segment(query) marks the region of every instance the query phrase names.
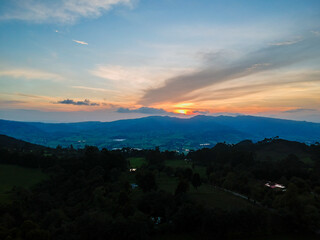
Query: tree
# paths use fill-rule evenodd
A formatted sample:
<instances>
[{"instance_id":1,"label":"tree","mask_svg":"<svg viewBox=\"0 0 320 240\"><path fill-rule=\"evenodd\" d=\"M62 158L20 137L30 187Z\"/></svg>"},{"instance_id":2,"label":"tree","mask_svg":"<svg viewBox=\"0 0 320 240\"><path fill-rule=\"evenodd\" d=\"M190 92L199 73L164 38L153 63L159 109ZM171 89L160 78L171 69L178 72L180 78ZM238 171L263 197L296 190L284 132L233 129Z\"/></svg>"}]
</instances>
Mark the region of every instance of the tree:
<instances>
[{"instance_id":1,"label":"tree","mask_svg":"<svg viewBox=\"0 0 320 240\"><path fill-rule=\"evenodd\" d=\"M197 189L201 184L201 179L199 173L195 173L192 178L192 184L195 189Z\"/></svg>"},{"instance_id":2,"label":"tree","mask_svg":"<svg viewBox=\"0 0 320 240\"><path fill-rule=\"evenodd\" d=\"M62 146L60 144L56 146L56 150L61 151L62 150Z\"/></svg>"},{"instance_id":3,"label":"tree","mask_svg":"<svg viewBox=\"0 0 320 240\"><path fill-rule=\"evenodd\" d=\"M189 189L189 183L185 180L181 180L178 185L175 191L175 194L176 196L182 194L182 193L186 193Z\"/></svg>"},{"instance_id":4,"label":"tree","mask_svg":"<svg viewBox=\"0 0 320 240\"><path fill-rule=\"evenodd\" d=\"M139 187L144 191L142 192L147 192L153 190L157 190L158 186L157 186L154 173L150 171L147 171L143 172L138 172L136 176L137 183Z\"/></svg>"},{"instance_id":5,"label":"tree","mask_svg":"<svg viewBox=\"0 0 320 240\"><path fill-rule=\"evenodd\" d=\"M188 180L189 181L191 181L193 176L193 172L191 168L186 168L183 173L184 178Z\"/></svg>"},{"instance_id":6,"label":"tree","mask_svg":"<svg viewBox=\"0 0 320 240\"><path fill-rule=\"evenodd\" d=\"M164 159L159 149L159 147L156 147L155 150L149 150L146 155L146 160L149 166L157 168L162 168L164 165Z\"/></svg>"},{"instance_id":7,"label":"tree","mask_svg":"<svg viewBox=\"0 0 320 240\"><path fill-rule=\"evenodd\" d=\"M213 173L214 169L212 165L208 165L210 166L207 166L206 170L206 174L209 180L209 178L211 173Z\"/></svg>"}]
</instances>

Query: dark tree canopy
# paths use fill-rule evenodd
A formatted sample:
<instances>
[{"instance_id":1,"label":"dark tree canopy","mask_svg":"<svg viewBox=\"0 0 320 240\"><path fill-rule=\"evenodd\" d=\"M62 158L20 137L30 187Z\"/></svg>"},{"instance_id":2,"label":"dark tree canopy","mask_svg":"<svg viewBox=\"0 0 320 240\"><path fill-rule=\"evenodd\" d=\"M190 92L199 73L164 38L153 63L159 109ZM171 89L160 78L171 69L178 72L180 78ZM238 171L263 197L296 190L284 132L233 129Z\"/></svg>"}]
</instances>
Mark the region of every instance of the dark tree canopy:
<instances>
[{"instance_id":1,"label":"dark tree canopy","mask_svg":"<svg viewBox=\"0 0 320 240\"><path fill-rule=\"evenodd\" d=\"M193 187L197 189L201 184L201 179L199 173L195 173L194 175L193 173L192 182Z\"/></svg>"}]
</instances>

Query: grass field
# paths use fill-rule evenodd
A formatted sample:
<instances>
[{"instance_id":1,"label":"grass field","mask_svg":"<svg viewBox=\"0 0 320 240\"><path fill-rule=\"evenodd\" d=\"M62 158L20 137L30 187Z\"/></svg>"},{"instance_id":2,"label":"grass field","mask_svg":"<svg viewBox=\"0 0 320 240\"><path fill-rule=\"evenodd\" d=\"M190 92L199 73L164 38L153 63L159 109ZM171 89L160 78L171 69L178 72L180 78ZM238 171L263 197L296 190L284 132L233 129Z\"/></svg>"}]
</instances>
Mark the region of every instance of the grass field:
<instances>
[{"instance_id":1,"label":"grass field","mask_svg":"<svg viewBox=\"0 0 320 240\"><path fill-rule=\"evenodd\" d=\"M240 209L245 209L249 207L255 207L251 203L239 197L233 195L222 190L213 187L213 186L204 183L196 190L190 183L188 193L191 199L193 199L198 202L209 208L217 208L225 210ZM165 173L161 172L156 175L156 180L159 190L163 190L170 193L174 194L176 189L179 182L178 178L170 176L167 176ZM135 173L131 173L127 176L127 180L131 183L136 183L135 177ZM134 198L138 198L141 194L141 189L138 188L133 191Z\"/></svg>"},{"instance_id":2,"label":"grass field","mask_svg":"<svg viewBox=\"0 0 320 240\"><path fill-rule=\"evenodd\" d=\"M165 161L165 165L168 166L175 168L179 167L182 168L192 168L192 164L181 159L177 159L175 160L169 160ZM194 168L192 169L194 173L198 173L202 178L206 177L206 168L202 166L194 166Z\"/></svg>"},{"instance_id":3,"label":"grass field","mask_svg":"<svg viewBox=\"0 0 320 240\"><path fill-rule=\"evenodd\" d=\"M181 159L176 159L172 160L166 160L165 163L166 166L174 167L178 167L187 168L187 167L191 168L192 166L192 164Z\"/></svg>"},{"instance_id":4,"label":"grass field","mask_svg":"<svg viewBox=\"0 0 320 240\"><path fill-rule=\"evenodd\" d=\"M142 166L142 165L147 163L145 159L146 158L140 157L133 157L126 159L129 161L131 169L132 168L138 168Z\"/></svg>"},{"instance_id":5,"label":"grass field","mask_svg":"<svg viewBox=\"0 0 320 240\"><path fill-rule=\"evenodd\" d=\"M252 207L253 205L247 201L231 194L223 191L224 190L217 189L212 186L208 184L202 184L197 190L190 184L188 193L191 198L207 207L212 208L218 208L226 210L237 209L244 209L248 207ZM170 177L163 173L160 173L157 177L158 188L174 194L176 188L178 184L178 180L174 177Z\"/></svg>"},{"instance_id":6,"label":"grass field","mask_svg":"<svg viewBox=\"0 0 320 240\"><path fill-rule=\"evenodd\" d=\"M217 208L225 210L242 209L251 208L249 207L254 207L254 205L246 200L223 191L212 186L207 184L203 184L197 189L199 190L195 190L192 186L190 189L190 194L191 198L207 207L212 208Z\"/></svg>"},{"instance_id":7,"label":"grass field","mask_svg":"<svg viewBox=\"0 0 320 240\"><path fill-rule=\"evenodd\" d=\"M208 184L202 184L197 190L190 184L189 190L188 192L190 197L196 201L210 208L218 208L226 210L237 209L243 209L254 206L250 202L219 189L217 189L212 186ZM160 190L163 190L174 194L179 181L176 177L170 176L162 172L156 174L156 181ZM164 165L176 168L178 167L183 168L192 168L191 164L186 162L183 160L175 159L177 160L167 160ZM143 158L127 158L130 162L131 168L140 168L147 161ZM206 171L205 167L195 166L192 172L198 173L202 178L206 178ZM135 183L134 173L130 173L127 178L130 183ZM139 194L139 189L135 190L137 197Z\"/></svg>"},{"instance_id":8,"label":"grass field","mask_svg":"<svg viewBox=\"0 0 320 240\"><path fill-rule=\"evenodd\" d=\"M8 193L14 186L28 188L33 186L48 177L45 173L41 172L41 170L35 169L26 168L14 165L10 165L0 164L0 202L7 202L9 201L9 197Z\"/></svg>"}]
</instances>

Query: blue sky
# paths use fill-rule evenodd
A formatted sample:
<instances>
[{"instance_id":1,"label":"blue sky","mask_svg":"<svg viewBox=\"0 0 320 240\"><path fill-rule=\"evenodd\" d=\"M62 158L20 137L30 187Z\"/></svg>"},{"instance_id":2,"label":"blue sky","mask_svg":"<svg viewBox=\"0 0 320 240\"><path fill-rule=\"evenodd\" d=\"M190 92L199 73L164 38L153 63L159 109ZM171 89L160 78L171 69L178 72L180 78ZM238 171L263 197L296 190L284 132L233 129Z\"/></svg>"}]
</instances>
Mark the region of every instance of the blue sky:
<instances>
[{"instance_id":1,"label":"blue sky","mask_svg":"<svg viewBox=\"0 0 320 240\"><path fill-rule=\"evenodd\" d=\"M0 118L26 121L72 121L95 120L107 121L126 118L132 118L158 114L184 117L202 112L211 115L227 114L231 115L244 114L267 116L320 122L320 58L320 1L302 1L251 1L141 0L98 0L94 1L74 0L43 1L37 0L5 0L0 2Z\"/></svg>"}]
</instances>

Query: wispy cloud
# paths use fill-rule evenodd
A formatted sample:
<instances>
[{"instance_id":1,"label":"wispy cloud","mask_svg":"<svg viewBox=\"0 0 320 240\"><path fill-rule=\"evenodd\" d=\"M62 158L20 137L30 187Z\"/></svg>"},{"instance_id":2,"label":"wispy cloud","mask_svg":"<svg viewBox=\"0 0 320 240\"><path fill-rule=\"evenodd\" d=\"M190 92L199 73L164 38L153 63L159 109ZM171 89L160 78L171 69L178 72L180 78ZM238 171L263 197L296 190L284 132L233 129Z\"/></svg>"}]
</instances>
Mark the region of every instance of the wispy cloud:
<instances>
[{"instance_id":1,"label":"wispy cloud","mask_svg":"<svg viewBox=\"0 0 320 240\"><path fill-rule=\"evenodd\" d=\"M262 113L259 115L286 119L290 119L303 121L320 122L320 109L312 108L306 108L300 107L302 108L297 108L289 110L271 114L269 113Z\"/></svg>"},{"instance_id":2,"label":"wispy cloud","mask_svg":"<svg viewBox=\"0 0 320 240\"><path fill-rule=\"evenodd\" d=\"M82 106L97 106L101 105L99 103L91 102L90 100L86 99L83 101L75 101L71 99L67 99L65 100L59 101L56 103L61 104L77 105Z\"/></svg>"},{"instance_id":3,"label":"wispy cloud","mask_svg":"<svg viewBox=\"0 0 320 240\"><path fill-rule=\"evenodd\" d=\"M71 40L79 44L84 45L88 45L88 43L83 41L75 40Z\"/></svg>"},{"instance_id":4,"label":"wispy cloud","mask_svg":"<svg viewBox=\"0 0 320 240\"><path fill-rule=\"evenodd\" d=\"M72 88L79 89L88 90L95 91L104 92L108 92L117 93L118 91L107 89L102 88L98 88L83 86L72 86Z\"/></svg>"},{"instance_id":5,"label":"wispy cloud","mask_svg":"<svg viewBox=\"0 0 320 240\"><path fill-rule=\"evenodd\" d=\"M36 99L51 99L50 97L44 96L36 95L21 93L13 93L13 95L24 97Z\"/></svg>"},{"instance_id":6,"label":"wispy cloud","mask_svg":"<svg viewBox=\"0 0 320 240\"><path fill-rule=\"evenodd\" d=\"M14 100L6 100L4 101L0 101L0 103L8 105L15 104L16 104L26 103L26 101Z\"/></svg>"},{"instance_id":7,"label":"wispy cloud","mask_svg":"<svg viewBox=\"0 0 320 240\"><path fill-rule=\"evenodd\" d=\"M293 40L279 42L271 43L269 44L272 46L279 46L290 45L295 44L303 40L301 39L303 38L297 38Z\"/></svg>"},{"instance_id":8,"label":"wispy cloud","mask_svg":"<svg viewBox=\"0 0 320 240\"><path fill-rule=\"evenodd\" d=\"M295 71L295 72L279 74L267 74L263 73L259 75L247 76L231 83L224 84L218 88L214 84L213 86L202 89L181 97L179 100L183 101L188 100L192 100L197 102L213 100L223 100L235 98L239 98L258 93L273 91L276 87L278 90L283 89L289 90L288 87L294 85L302 85L304 89L313 88L312 83L318 84L320 81L320 71L311 71L303 72Z\"/></svg>"},{"instance_id":9,"label":"wispy cloud","mask_svg":"<svg viewBox=\"0 0 320 240\"><path fill-rule=\"evenodd\" d=\"M317 111L316 109L304 108L296 108L298 109L286 110L288 111L283 111L283 113L298 113L309 112L313 112Z\"/></svg>"},{"instance_id":10,"label":"wispy cloud","mask_svg":"<svg viewBox=\"0 0 320 240\"><path fill-rule=\"evenodd\" d=\"M31 69L11 69L9 70L0 70L0 76L4 76L16 78L32 79L45 80L63 80L63 77L57 74L43 71L39 70Z\"/></svg>"},{"instance_id":11,"label":"wispy cloud","mask_svg":"<svg viewBox=\"0 0 320 240\"><path fill-rule=\"evenodd\" d=\"M17 0L11 2L1 10L0 15L0 19L5 20L9 20L13 19L39 23L46 23L50 22L71 24L75 23L78 19L82 17L87 18L96 18L100 16L114 7L118 5L122 5L131 7L133 4L133 0L96 0L92 1L80 0L57 0L53 1L33 0Z\"/></svg>"},{"instance_id":12,"label":"wispy cloud","mask_svg":"<svg viewBox=\"0 0 320 240\"><path fill-rule=\"evenodd\" d=\"M320 31L312 31L310 32L317 36L320 36Z\"/></svg>"},{"instance_id":13,"label":"wispy cloud","mask_svg":"<svg viewBox=\"0 0 320 240\"><path fill-rule=\"evenodd\" d=\"M168 79L163 86L147 90L138 103L143 105L147 105L164 102L173 102L180 100L196 91L207 87L237 79L247 77L261 72L274 70L307 60L319 58L320 54L320 50L319 46L320 42L320 38L313 36L309 36L294 44L280 45L272 45L248 54L241 58L235 61L230 61L222 65L217 64L213 65L209 63L200 70L191 74L179 75L175 77Z\"/></svg>"},{"instance_id":14,"label":"wispy cloud","mask_svg":"<svg viewBox=\"0 0 320 240\"><path fill-rule=\"evenodd\" d=\"M122 113L134 113L151 114L157 114L161 115L163 114L167 114L170 112L168 112L163 109L153 108L147 107L143 107L135 109L123 108L122 107L116 110L118 111L115 112Z\"/></svg>"},{"instance_id":15,"label":"wispy cloud","mask_svg":"<svg viewBox=\"0 0 320 240\"><path fill-rule=\"evenodd\" d=\"M192 70L185 68L170 68L150 66L130 66L108 65L99 65L90 73L97 77L109 80L117 90L124 90L127 92L141 91L143 89L157 87L163 83L163 79L169 78L178 74L191 72Z\"/></svg>"}]
</instances>

